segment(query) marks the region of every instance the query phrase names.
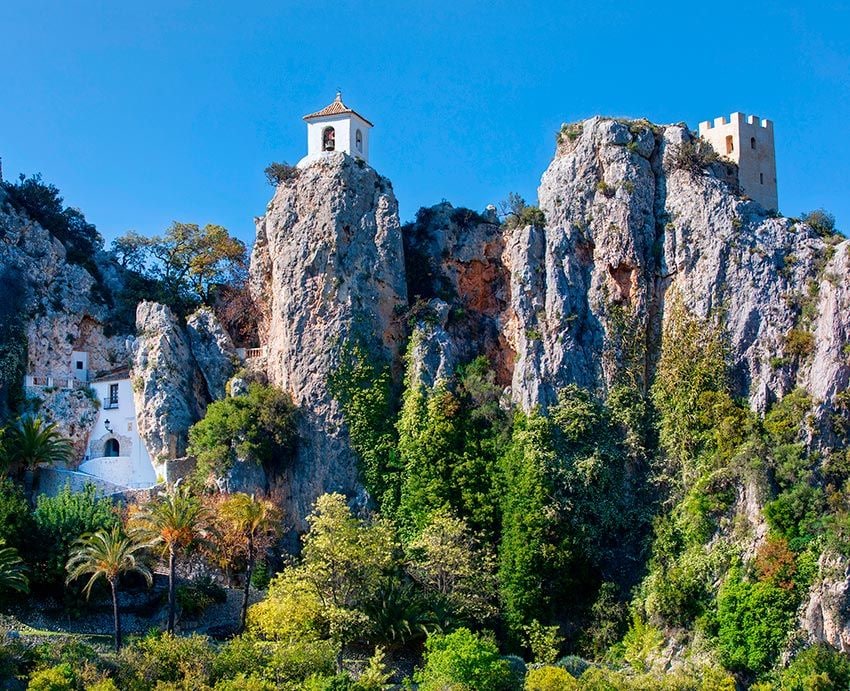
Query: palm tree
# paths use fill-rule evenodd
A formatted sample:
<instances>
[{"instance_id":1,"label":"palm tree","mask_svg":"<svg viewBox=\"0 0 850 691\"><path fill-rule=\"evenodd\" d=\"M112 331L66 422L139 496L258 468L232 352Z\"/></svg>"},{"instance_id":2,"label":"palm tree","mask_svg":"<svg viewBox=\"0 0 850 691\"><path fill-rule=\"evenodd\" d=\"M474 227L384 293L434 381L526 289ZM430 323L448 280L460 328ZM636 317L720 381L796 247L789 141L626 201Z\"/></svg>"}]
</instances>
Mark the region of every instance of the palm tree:
<instances>
[{"instance_id":1,"label":"palm tree","mask_svg":"<svg viewBox=\"0 0 850 691\"><path fill-rule=\"evenodd\" d=\"M122 635L118 597L119 579L122 573L137 572L144 577L149 586L152 584L152 575L148 567L136 560L136 554L147 545L134 541L124 534L120 527L116 526L110 531L102 529L92 534L85 535L80 538L66 565L68 573L66 583L70 583L81 576L90 574L90 578L82 591L89 597L93 586L100 578L105 578L111 587L114 619L114 638L116 651L120 650Z\"/></svg>"},{"instance_id":2,"label":"palm tree","mask_svg":"<svg viewBox=\"0 0 850 691\"><path fill-rule=\"evenodd\" d=\"M29 583L25 571L25 567L21 558L16 548L5 546L5 540L0 540L0 589L5 590L14 590L18 592L25 593L29 592Z\"/></svg>"},{"instance_id":3,"label":"palm tree","mask_svg":"<svg viewBox=\"0 0 850 691\"><path fill-rule=\"evenodd\" d=\"M198 544L204 543L207 537L212 534L208 513L202 503L190 494L187 488L175 488L170 492L163 494L160 498L145 505L133 519L133 533L142 541L152 546L159 546L163 556L167 555L169 575L167 632L173 633L175 622L175 596L176 562L178 553Z\"/></svg>"},{"instance_id":4,"label":"palm tree","mask_svg":"<svg viewBox=\"0 0 850 691\"><path fill-rule=\"evenodd\" d=\"M240 617L240 631L244 629L246 622L251 580L255 565L258 549L258 543L262 543L264 538L272 536L280 526L281 516L279 509L270 501L242 493L235 493L223 502L220 508L221 518L237 533L245 539L246 567L244 589Z\"/></svg>"},{"instance_id":5,"label":"palm tree","mask_svg":"<svg viewBox=\"0 0 850 691\"><path fill-rule=\"evenodd\" d=\"M36 471L40 463L59 463L69 461L73 454L73 448L69 440L61 434L55 423L48 423L42 418L26 415L21 417L7 429L4 441L6 459L11 464L17 464L21 471Z\"/></svg>"}]
</instances>

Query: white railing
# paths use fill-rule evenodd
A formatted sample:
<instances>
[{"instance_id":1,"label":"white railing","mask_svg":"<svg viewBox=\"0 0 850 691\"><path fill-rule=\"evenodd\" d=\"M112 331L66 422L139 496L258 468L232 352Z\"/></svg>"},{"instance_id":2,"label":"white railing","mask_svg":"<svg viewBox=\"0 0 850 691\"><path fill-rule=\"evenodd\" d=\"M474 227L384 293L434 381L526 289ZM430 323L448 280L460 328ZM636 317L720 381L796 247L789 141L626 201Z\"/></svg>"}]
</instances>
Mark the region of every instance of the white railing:
<instances>
[{"instance_id":1,"label":"white railing","mask_svg":"<svg viewBox=\"0 0 850 691\"><path fill-rule=\"evenodd\" d=\"M243 360L266 357L268 352L268 346L262 346L257 348L237 348L236 351L238 356Z\"/></svg>"},{"instance_id":2,"label":"white railing","mask_svg":"<svg viewBox=\"0 0 850 691\"><path fill-rule=\"evenodd\" d=\"M79 389L88 387L88 383L84 380L67 373L62 373L58 375L51 373L26 374L24 384L26 388L44 389L48 388L69 389Z\"/></svg>"}]
</instances>

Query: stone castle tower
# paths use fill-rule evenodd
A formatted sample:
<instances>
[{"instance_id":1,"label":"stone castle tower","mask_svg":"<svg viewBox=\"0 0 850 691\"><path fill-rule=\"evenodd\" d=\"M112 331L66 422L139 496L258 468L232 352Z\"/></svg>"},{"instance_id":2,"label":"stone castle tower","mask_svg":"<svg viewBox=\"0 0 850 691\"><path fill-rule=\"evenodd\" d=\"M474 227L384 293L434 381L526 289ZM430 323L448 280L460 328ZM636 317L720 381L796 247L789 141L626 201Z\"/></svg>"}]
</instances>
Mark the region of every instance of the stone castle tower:
<instances>
[{"instance_id":1,"label":"stone castle tower","mask_svg":"<svg viewBox=\"0 0 850 691\"><path fill-rule=\"evenodd\" d=\"M759 203L767 210L774 211L778 210L778 200L773 122L753 115L747 116L739 112L733 112L728 122L725 117L716 118L713 124L708 120L699 124L699 135L713 146L718 154L738 164L738 180L742 193Z\"/></svg>"}]
</instances>

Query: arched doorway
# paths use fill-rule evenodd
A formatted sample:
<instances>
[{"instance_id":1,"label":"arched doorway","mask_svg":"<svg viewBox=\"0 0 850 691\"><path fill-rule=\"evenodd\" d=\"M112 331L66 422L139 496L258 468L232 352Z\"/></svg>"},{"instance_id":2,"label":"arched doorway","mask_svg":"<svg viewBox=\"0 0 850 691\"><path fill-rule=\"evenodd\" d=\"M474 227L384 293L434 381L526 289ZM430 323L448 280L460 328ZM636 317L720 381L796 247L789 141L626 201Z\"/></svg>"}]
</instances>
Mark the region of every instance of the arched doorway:
<instances>
[{"instance_id":1,"label":"arched doorway","mask_svg":"<svg viewBox=\"0 0 850 691\"><path fill-rule=\"evenodd\" d=\"M327 127L323 130L322 137L322 151L335 151L335 131L333 127Z\"/></svg>"},{"instance_id":2,"label":"arched doorway","mask_svg":"<svg viewBox=\"0 0 850 691\"><path fill-rule=\"evenodd\" d=\"M112 438L107 440L104 447L104 455L108 457L116 457L120 455L120 447L119 443L116 439Z\"/></svg>"}]
</instances>

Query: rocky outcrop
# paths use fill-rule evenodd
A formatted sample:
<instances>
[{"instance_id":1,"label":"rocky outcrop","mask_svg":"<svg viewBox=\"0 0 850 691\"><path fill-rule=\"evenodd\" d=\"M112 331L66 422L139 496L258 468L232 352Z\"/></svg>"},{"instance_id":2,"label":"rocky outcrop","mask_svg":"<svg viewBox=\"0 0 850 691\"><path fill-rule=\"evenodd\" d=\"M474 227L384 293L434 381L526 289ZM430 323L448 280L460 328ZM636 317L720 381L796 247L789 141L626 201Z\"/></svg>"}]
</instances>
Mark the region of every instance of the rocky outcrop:
<instances>
[{"instance_id":1,"label":"rocky outcrop","mask_svg":"<svg viewBox=\"0 0 850 691\"><path fill-rule=\"evenodd\" d=\"M573 382L603 393L625 375L634 382L649 384L669 297L676 294L687 310L702 318L722 311L730 344L730 353L735 389L759 411L797 386L805 386L819 399L832 397L847 383L847 358L839 353L841 343L846 343L849 314L842 306L848 303L847 241L833 245L802 222L769 215L759 205L736 194L723 174L709 168L693 170L682 164L681 150L693 136L682 126L657 127L648 123L595 118L566 129L556 156L540 182L540 205L546 216L545 227L516 228L506 234L504 261L510 273L510 304L503 317L503 330L516 356L512 380L513 399L525 408L551 403L556 389ZM813 318L809 302L819 308Z\"/></svg>"},{"instance_id":2,"label":"rocky outcrop","mask_svg":"<svg viewBox=\"0 0 850 691\"><path fill-rule=\"evenodd\" d=\"M250 266L251 292L261 312L260 339L267 348L267 372L269 381L289 393L299 409L299 446L294 460L282 482L288 519L299 529L315 498L326 491L340 491L354 495L358 487L356 461L349 447L341 414L328 389L328 377L337 364L340 349L348 337L363 340L374 357L392 362L398 370L397 357L403 334L398 312L406 303L403 252L396 202L389 182L363 163L338 152L302 169L297 177L278 187L265 215L257 219L257 235Z\"/></svg>"},{"instance_id":3,"label":"rocky outcrop","mask_svg":"<svg viewBox=\"0 0 850 691\"><path fill-rule=\"evenodd\" d=\"M808 598L801 609L801 613L798 624L800 629L807 634L811 642L825 642L841 652L850 652L850 594L850 571L846 560L834 555L824 554L819 561L820 577L811 590Z\"/></svg>"},{"instance_id":4,"label":"rocky outcrop","mask_svg":"<svg viewBox=\"0 0 850 691\"><path fill-rule=\"evenodd\" d=\"M509 384L513 365L513 353L501 333L500 320L508 302L508 273L503 263L504 241L502 229L492 208L483 215L464 208L456 208L446 202L420 210L414 223L404 226L405 262L408 290L413 305L411 317L414 322L428 327L419 342L420 351L443 352L443 364L453 362L452 366L485 354L495 368L498 381L504 385Z\"/></svg>"},{"instance_id":5,"label":"rocky outcrop","mask_svg":"<svg viewBox=\"0 0 850 691\"><path fill-rule=\"evenodd\" d=\"M30 407L37 407L41 415L57 423L61 431L71 439L78 458L82 457L96 412L95 401L85 391L65 388L74 384L71 362L72 350L89 352L89 369L94 372L109 370L125 360L127 351L125 336L106 336L103 328L109 317L107 307L94 293L95 280L83 267L67 262L64 246L41 226L9 207L0 207L0 270L4 287L3 292L8 303L4 308L2 317L24 325L25 359L19 373L33 375L43 384L26 389ZM54 386L43 386L50 376Z\"/></svg>"},{"instance_id":6,"label":"rocky outcrop","mask_svg":"<svg viewBox=\"0 0 850 691\"><path fill-rule=\"evenodd\" d=\"M235 372L239 359L230 336L220 323L213 311L208 308L201 308L188 317L186 328L193 357L205 381L210 398L215 400L225 397L225 385Z\"/></svg>"},{"instance_id":7,"label":"rocky outcrop","mask_svg":"<svg viewBox=\"0 0 850 691\"><path fill-rule=\"evenodd\" d=\"M188 439L188 428L202 416L209 399L204 379L193 357L189 339L175 316L167 306L151 302L141 302L137 309L137 338L134 344L131 373L138 428L159 474L165 461L185 455Z\"/></svg>"}]
</instances>

